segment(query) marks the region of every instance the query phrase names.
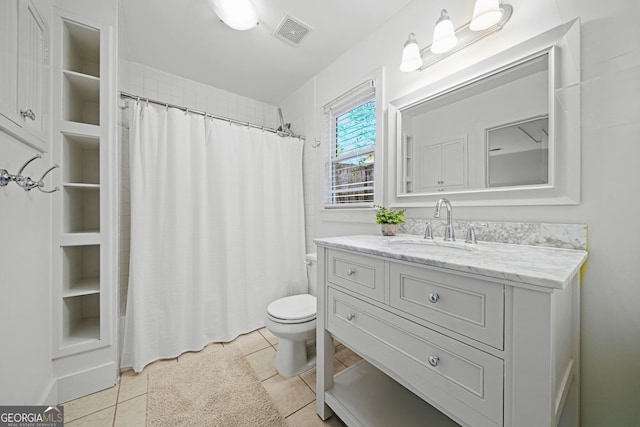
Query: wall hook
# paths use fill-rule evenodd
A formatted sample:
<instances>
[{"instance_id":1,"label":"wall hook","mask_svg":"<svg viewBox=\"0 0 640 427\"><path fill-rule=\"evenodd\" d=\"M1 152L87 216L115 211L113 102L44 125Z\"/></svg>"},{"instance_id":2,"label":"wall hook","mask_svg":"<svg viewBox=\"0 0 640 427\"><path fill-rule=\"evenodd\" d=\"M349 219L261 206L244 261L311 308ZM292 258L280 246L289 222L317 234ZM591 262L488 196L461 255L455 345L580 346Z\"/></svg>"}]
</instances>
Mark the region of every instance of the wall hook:
<instances>
[{"instance_id":1,"label":"wall hook","mask_svg":"<svg viewBox=\"0 0 640 427\"><path fill-rule=\"evenodd\" d=\"M44 184L43 179L54 169L60 166L56 164L47 170L38 181L34 181L29 177L22 174L27 165L33 161L42 157L40 154L37 154L22 165L22 166L16 175L12 175L5 169L0 169L0 186L6 186L12 181L22 188L26 191L30 191L34 188L38 188L41 192L48 193L52 193L59 190L58 186L51 190L43 190Z\"/></svg>"},{"instance_id":2,"label":"wall hook","mask_svg":"<svg viewBox=\"0 0 640 427\"><path fill-rule=\"evenodd\" d=\"M59 168L59 164L55 164L43 173L42 177L38 180L37 185L38 190L44 193L52 193L57 191L60 189L57 186L51 190L45 190L43 189L44 185L43 179L52 171L57 168Z\"/></svg>"}]
</instances>

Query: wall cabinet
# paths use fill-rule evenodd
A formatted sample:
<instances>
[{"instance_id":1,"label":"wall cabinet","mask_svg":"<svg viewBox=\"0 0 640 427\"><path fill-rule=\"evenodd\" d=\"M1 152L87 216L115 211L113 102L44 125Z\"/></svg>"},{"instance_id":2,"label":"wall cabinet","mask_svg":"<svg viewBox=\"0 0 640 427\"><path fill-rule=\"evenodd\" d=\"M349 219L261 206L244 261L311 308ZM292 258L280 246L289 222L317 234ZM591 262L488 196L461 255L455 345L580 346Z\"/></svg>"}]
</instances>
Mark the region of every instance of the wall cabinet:
<instances>
[{"instance_id":1,"label":"wall cabinet","mask_svg":"<svg viewBox=\"0 0 640 427\"><path fill-rule=\"evenodd\" d=\"M0 4L0 127L42 152L47 150L48 110L49 69L48 40L48 28L40 13L30 0L3 0Z\"/></svg>"},{"instance_id":2,"label":"wall cabinet","mask_svg":"<svg viewBox=\"0 0 640 427\"><path fill-rule=\"evenodd\" d=\"M319 241L318 260L317 407L319 416L326 419L333 411L349 426L424 425L453 426L535 426L578 425L579 377L579 280L574 272L566 289L558 291L470 274L346 250L345 243L327 248ZM363 357L363 361L333 376L333 337Z\"/></svg>"},{"instance_id":3,"label":"wall cabinet","mask_svg":"<svg viewBox=\"0 0 640 427\"><path fill-rule=\"evenodd\" d=\"M417 148L420 159L421 168L419 173L420 179L419 185L416 191L421 192L442 191L466 188L466 138L460 138L455 140L432 145L417 144Z\"/></svg>"},{"instance_id":4,"label":"wall cabinet","mask_svg":"<svg viewBox=\"0 0 640 427\"><path fill-rule=\"evenodd\" d=\"M54 43L55 49L53 61L54 103L61 108L56 109L53 124L52 154L61 169L59 186L61 190L54 201L53 245L53 285L54 370L58 378L58 398L62 402L112 386L117 380L117 355L115 343L116 301L116 229L117 223L115 114L113 110L115 91L115 56L113 52L113 34L110 26L88 21L63 10L55 10Z\"/></svg>"}]
</instances>

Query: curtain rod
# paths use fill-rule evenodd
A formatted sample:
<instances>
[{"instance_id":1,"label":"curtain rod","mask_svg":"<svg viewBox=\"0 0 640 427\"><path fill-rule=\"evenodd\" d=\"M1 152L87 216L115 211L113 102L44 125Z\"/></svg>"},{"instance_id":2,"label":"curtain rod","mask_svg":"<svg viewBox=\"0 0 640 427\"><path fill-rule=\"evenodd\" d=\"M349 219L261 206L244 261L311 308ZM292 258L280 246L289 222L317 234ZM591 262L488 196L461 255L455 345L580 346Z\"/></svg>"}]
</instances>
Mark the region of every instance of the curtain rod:
<instances>
[{"instance_id":1,"label":"curtain rod","mask_svg":"<svg viewBox=\"0 0 640 427\"><path fill-rule=\"evenodd\" d=\"M154 104L164 106L168 108L173 108L190 113L201 115L217 119L244 126L255 128L274 133L280 136L298 138L304 141L307 138L303 135L298 135L290 131L286 132L254 124L249 122L245 122L234 119L196 110L181 106L131 94L121 90L120 95L122 97Z\"/></svg>"}]
</instances>

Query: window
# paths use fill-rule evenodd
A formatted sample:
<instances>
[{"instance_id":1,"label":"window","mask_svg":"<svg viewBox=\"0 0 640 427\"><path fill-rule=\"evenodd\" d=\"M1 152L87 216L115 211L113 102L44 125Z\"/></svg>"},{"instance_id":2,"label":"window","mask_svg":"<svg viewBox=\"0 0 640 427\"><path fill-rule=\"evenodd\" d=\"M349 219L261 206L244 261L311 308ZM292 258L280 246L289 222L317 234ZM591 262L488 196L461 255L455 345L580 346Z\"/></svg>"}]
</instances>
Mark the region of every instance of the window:
<instances>
[{"instance_id":1,"label":"window","mask_svg":"<svg viewBox=\"0 0 640 427\"><path fill-rule=\"evenodd\" d=\"M368 81L325 106L325 119L329 152L327 158L327 178L326 207L339 207L372 206L374 202L374 175L377 129L376 98L374 81Z\"/></svg>"}]
</instances>

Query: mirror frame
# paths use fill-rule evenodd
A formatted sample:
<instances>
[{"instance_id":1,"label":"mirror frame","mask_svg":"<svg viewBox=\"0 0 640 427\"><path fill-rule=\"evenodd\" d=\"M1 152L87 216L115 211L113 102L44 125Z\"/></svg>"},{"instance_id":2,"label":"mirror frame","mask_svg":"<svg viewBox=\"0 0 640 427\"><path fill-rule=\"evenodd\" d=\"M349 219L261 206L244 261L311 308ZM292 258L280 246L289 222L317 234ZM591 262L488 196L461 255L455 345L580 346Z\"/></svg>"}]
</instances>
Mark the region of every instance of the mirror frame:
<instances>
[{"instance_id":1,"label":"mirror frame","mask_svg":"<svg viewBox=\"0 0 640 427\"><path fill-rule=\"evenodd\" d=\"M387 152L390 182L387 187L392 205L398 207L414 207L431 206L441 197L446 196L459 206L554 205L574 205L580 203L581 159L581 105L580 38L580 20L576 19L543 33L443 79L393 101L389 105L388 148ZM549 178L547 184L521 186L469 189L427 193L401 193L402 181L400 163L402 159L402 112L412 107L475 82L542 55L548 55L549 143Z\"/></svg>"}]
</instances>

